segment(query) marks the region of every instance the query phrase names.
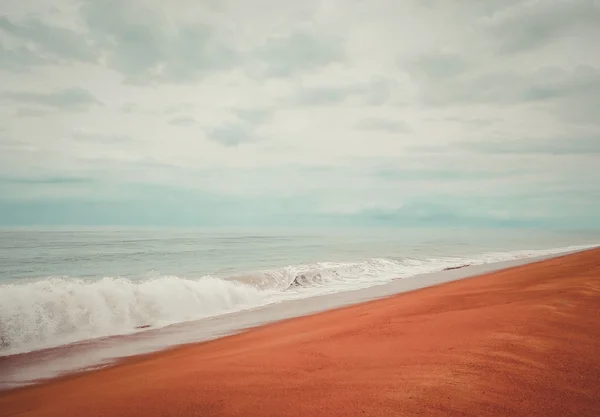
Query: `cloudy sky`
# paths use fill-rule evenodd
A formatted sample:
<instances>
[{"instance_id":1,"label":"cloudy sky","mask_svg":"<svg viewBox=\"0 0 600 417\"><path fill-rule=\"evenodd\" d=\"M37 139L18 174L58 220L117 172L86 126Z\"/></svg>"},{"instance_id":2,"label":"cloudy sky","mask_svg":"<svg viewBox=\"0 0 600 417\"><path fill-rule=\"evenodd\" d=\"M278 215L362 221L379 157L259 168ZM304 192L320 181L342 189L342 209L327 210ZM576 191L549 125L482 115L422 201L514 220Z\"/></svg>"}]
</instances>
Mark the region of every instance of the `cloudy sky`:
<instances>
[{"instance_id":1,"label":"cloudy sky","mask_svg":"<svg viewBox=\"0 0 600 417\"><path fill-rule=\"evenodd\" d=\"M179 0L175 2L152 0L2 0L0 15L0 224L252 225L401 225L600 227L600 0L317 0Z\"/></svg>"}]
</instances>

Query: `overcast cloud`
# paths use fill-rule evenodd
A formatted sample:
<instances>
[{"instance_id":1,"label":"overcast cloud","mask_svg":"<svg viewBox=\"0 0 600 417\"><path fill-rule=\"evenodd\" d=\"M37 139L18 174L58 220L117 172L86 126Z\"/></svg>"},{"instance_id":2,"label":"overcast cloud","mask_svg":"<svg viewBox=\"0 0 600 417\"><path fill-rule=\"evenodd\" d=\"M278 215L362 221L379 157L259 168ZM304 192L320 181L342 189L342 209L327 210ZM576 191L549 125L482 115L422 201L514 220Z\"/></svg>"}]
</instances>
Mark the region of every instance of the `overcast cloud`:
<instances>
[{"instance_id":1,"label":"overcast cloud","mask_svg":"<svg viewBox=\"0 0 600 417\"><path fill-rule=\"evenodd\" d=\"M39 223L190 225L452 225L600 227L600 53L600 2L596 0L410 0L309 0L302 2L271 0L211 0L166 2L155 0L57 0L51 4L30 0L3 0L0 9L0 223L10 225Z\"/></svg>"}]
</instances>

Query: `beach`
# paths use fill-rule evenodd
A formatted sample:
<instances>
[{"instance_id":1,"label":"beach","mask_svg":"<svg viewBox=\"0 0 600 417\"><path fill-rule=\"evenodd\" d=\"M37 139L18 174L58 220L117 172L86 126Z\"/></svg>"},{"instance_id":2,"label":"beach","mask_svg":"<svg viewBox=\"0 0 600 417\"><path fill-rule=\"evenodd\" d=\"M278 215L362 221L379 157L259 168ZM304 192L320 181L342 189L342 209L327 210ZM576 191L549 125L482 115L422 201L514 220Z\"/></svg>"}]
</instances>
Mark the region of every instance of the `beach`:
<instances>
[{"instance_id":1,"label":"beach","mask_svg":"<svg viewBox=\"0 0 600 417\"><path fill-rule=\"evenodd\" d=\"M0 416L293 416L490 415L597 416L600 402L600 249L593 249L363 303L317 314L281 321L220 339L127 359L112 367L58 378L37 385L0 392Z\"/></svg>"}]
</instances>

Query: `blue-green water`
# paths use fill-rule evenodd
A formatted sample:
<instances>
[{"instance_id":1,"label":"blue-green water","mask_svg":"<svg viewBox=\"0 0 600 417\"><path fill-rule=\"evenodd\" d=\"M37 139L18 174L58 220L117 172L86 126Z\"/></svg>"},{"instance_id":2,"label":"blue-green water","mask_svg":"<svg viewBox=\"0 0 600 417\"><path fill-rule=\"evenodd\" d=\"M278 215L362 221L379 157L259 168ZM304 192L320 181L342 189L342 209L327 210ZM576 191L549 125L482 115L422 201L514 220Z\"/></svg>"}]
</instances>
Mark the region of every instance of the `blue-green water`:
<instances>
[{"instance_id":1,"label":"blue-green water","mask_svg":"<svg viewBox=\"0 0 600 417\"><path fill-rule=\"evenodd\" d=\"M199 230L132 229L32 230L0 230L0 355L40 349L97 337L129 333L141 326L157 327L300 298L363 288L454 266L486 263L562 252L600 244L600 232L539 231L525 230L380 229L284 230Z\"/></svg>"}]
</instances>

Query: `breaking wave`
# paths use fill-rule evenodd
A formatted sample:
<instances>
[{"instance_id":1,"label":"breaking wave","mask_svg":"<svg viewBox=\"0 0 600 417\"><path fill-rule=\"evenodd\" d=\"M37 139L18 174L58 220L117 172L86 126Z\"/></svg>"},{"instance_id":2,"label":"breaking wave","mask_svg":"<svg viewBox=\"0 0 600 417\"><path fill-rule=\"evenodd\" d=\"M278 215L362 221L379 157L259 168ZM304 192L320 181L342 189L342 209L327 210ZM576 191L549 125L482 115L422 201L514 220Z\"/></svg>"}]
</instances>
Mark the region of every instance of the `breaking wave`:
<instances>
[{"instance_id":1,"label":"breaking wave","mask_svg":"<svg viewBox=\"0 0 600 417\"><path fill-rule=\"evenodd\" d=\"M54 346L97 337L128 333L137 328L151 326L156 327L215 315L252 306L263 304L268 294L258 289L242 283L209 277L205 277L195 280L169 276L140 281L116 278L105 278L93 281L67 277L42 279L24 284L0 286L0 353L15 353Z\"/></svg>"},{"instance_id":2,"label":"breaking wave","mask_svg":"<svg viewBox=\"0 0 600 417\"><path fill-rule=\"evenodd\" d=\"M554 254L587 248L580 246L545 250L538 250L483 254L478 256L396 260L378 258L342 263L325 262L270 270L225 279L208 276L194 279L174 276L163 276L140 280L108 277L94 280L69 277L47 277L21 283L0 285L0 356L41 349L99 337L135 332L142 328L157 327L239 311L281 301L373 286L396 279L465 266Z\"/></svg>"}]
</instances>

